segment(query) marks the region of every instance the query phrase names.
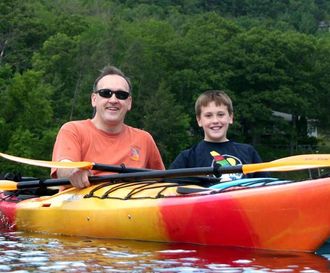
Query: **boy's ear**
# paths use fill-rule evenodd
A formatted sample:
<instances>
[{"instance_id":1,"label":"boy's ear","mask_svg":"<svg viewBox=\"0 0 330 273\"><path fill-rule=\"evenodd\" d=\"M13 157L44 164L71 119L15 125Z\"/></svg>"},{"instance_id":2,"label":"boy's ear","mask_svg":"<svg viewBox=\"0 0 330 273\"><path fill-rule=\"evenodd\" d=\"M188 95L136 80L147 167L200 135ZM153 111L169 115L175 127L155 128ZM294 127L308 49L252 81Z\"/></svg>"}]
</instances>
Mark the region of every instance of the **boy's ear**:
<instances>
[{"instance_id":1,"label":"boy's ear","mask_svg":"<svg viewBox=\"0 0 330 273\"><path fill-rule=\"evenodd\" d=\"M230 120L229 124L233 124L234 120L234 114L233 114L231 115L230 116Z\"/></svg>"},{"instance_id":2,"label":"boy's ear","mask_svg":"<svg viewBox=\"0 0 330 273\"><path fill-rule=\"evenodd\" d=\"M196 120L198 124L199 127L202 127L202 125L200 121L200 117L198 116L196 116Z\"/></svg>"}]
</instances>

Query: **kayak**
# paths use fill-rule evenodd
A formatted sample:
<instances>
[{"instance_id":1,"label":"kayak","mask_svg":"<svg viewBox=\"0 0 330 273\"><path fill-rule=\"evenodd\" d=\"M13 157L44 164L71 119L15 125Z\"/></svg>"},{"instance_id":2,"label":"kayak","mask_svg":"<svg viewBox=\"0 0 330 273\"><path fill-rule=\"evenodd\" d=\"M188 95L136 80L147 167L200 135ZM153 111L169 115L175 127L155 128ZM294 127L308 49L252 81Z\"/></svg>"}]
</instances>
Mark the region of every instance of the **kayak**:
<instances>
[{"instance_id":1,"label":"kayak","mask_svg":"<svg viewBox=\"0 0 330 273\"><path fill-rule=\"evenodd\" d=\"M0 192L0 224L2 230L35 232L87 237L138 240L145 241L187 243L214 246L231 246L258 249L313 252L319 248L330 236L330 177L300 181L284 181L270 178L260 179L247 179L218 184L209 188L200 186L179 183L151 181L116 183L104 182L85 189L72 188L54 194L50 191L43 196L36 195L27 190L7 191Z\"/></svg>"}]
</instances>

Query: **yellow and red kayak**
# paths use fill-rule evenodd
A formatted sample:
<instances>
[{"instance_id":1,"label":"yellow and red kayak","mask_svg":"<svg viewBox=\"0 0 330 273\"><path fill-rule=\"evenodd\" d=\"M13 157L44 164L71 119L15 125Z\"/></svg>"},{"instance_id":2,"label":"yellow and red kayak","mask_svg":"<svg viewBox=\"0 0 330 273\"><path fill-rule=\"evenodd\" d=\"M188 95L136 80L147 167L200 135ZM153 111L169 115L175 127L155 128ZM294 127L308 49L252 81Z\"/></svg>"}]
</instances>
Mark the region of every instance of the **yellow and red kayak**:
<instances>
[{"instance_id":1,"label":"yellow and red kayak","mask_svg":"<svg viewBox=\"0 0 330 273\"><path fill-rule=\"evenodd\" d=\"M23 200L14 192L1 192L0 197L0 217L3 229L80 236L164 242L177 242L207 245L232 246L262 249L312 252L320 247L330 236L330 177L296 182L278 181L267 183L240 183L236 181L234 186L206 188L195 186L180 186L174 183L165 182L107 183L92 186L84 190L70 189L50 196L34 197Z\"/></svg>"}]
</instances>

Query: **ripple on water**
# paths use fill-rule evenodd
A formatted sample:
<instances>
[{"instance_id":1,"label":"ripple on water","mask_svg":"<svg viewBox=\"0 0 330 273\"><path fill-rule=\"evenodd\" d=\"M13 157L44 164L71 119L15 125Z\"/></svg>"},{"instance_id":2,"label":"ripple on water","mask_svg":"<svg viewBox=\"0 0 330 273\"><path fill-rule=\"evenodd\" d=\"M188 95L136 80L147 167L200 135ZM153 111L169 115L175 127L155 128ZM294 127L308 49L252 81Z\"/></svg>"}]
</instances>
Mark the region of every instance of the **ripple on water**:
<instances>
[{"instance_id":1,"label":"ripple on water","mask_svg":"<svg viewBox=\"0 0 330 273\"><path fill-rule=\"evenodd\" d=\"M86 264L83 262L64 262L58 261L60 262L54 262L52 265L44 266L39 267L39 269L48 272L46 271L56 272L65 270L70 269L73 271L77 270L78 269L82 271L85 269L83 268L87 268Z\"/></svg>"},{"instance_id":2,"label":"ripple on water","mask_svg":"<svg viewBox=\"0 0 330 273\"><path fill-rule=\"evenodd\" d=\"M116 258L135 258L143 256L143 255L131 253L126 252L114 251L108 251L103 254L103 255L107 257Z\"/></svg>"},{"instance_id":3,"label":"ripple on water","mask_svg":"<svg viewBox=\"0 0 330 273\"><path fill-rule=\"evenodd\" d=\"M0 271L4 272L5 271L10 271L11 269L11 267L7 265L1 264L0 265ZM0 259L1 263L2 263L2 262Z\"/></svg>"},{"instance_id":4,"label":"ripple on water","mask_svg":"<svg viewBox=\"0 0 330 273\"><path fill-rule=\"evenodd\" d=\"M298 272L303 273L314 273L327 272L330 267L330 253L320 256L312 254L295 254L264 252L240 249L208 247L189 245L175 245L126 241L94 240L68 237L36 235L16 233L0 234L0 272L14 273L37 272L77 272L81 273L88 272L195 272L206 273L210 272L229 273L267 273L271 272L282 273Z\"/></svg>"}]
</instances>

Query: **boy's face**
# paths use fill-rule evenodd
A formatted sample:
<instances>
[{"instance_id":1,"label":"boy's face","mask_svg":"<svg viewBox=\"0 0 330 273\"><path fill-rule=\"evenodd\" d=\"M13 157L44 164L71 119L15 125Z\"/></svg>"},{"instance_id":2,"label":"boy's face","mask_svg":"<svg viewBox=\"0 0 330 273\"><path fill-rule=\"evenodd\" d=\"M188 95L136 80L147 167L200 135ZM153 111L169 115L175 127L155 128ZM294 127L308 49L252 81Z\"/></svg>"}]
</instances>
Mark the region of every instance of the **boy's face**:
<instances>
[{"instance_id":1,"label":"boy's face","mask_svg":"<svg viewBox=\"0 0 330 273\"><path fill-rule=\"evenodd\" d=\"M229 114L227 106L223 105L216 106L215 102L211 102L206 106L201 108L201 113L200 117L197 117L197 121L199 126L203 128L204 132L204 140L212 142L222 142L227 141L227 133L229 125L233 123L233 115Z\"/></svg>"}]
</instances>

